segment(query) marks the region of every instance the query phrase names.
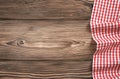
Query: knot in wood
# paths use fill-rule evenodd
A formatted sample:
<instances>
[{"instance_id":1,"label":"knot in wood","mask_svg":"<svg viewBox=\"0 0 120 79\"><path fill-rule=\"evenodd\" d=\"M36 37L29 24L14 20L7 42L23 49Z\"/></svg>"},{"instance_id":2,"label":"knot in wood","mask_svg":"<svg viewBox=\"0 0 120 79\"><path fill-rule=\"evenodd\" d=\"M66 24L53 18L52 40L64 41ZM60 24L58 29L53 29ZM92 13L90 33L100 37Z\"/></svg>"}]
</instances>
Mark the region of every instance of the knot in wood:
<instances>
[{"instance_id":1,"label":"knot in wood","mask_svg":"<svg viewBox=\"0 0 120 79\"><path fill-rule=\"evenodd\" d=\"M18 40L17 43L18 46L21 46L25 44L25 40Z\"/></svg>"}]
</instances>

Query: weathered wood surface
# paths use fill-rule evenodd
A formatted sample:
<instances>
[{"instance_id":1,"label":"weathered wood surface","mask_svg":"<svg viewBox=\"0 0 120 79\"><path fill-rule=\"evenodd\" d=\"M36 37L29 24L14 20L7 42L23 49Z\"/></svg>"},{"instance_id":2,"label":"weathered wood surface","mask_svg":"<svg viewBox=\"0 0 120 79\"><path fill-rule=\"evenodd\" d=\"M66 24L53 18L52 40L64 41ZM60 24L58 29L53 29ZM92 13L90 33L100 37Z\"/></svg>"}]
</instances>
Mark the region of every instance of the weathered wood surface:
<instances>
[{"instance_id":1,"label":"weathered wood surface","mask_svg":"<svg viewBox=\"0 0 120 79\"><path fill-rule=\"evenodd\" d=\"M91 12L93 1L94 0L0 0L0 19L90 19Z\"/></svg>"},{"instance_id":2,"label":"weathered wood surface","mask_svg":"<svg viewBox=\"0 0 120 79\"><path fill-rule=\"evenodd\" d=\"M22 60L66 60L70 59L79 60L88 60L92 59L92 56L95 50L95 47L96 45L93 41L91 36L89 24L89 21L85 20L77 21L65 21L61 20L57 21L21 21L9 20L7 21L0 21L0 59Z\"/></svg>"},{"instance_id":3,"label":"weathered wood surface","mask_svg":"<svg viewBox=\"0 0 120 79\"><path fill-rule=\"evenodd\" d=\"M92 79L91 72L92 60L92 56L95 50L96 45L94 41L92 39L90 31L89 20L38 20L1 20L0 23L0 79Z\"/></svg>"},{"instance_id":4,"label":"weathered wood surface","mask_svg":"<svg viewBox=\"0 0 120 79\"><path fill-rule=\"evenodd\" d=\"M4 61L0 62L0 79L10 79L8 78L13 79L90 79L91 77L91 62L89 61L81 61L83 62L77 61L5 61L3 62ZM2 77L3 76L5 77Z\"/></svg>"},{"instance_id":5,"label":"weathered wood surface","mask_svg":"<svg viewBox=\"0 0 120 79\"><path fill-rule=\"evenodd\" d=\"M92 8L93 0L0 0L0 79L92 79L92 58L93 54L95 51L96 45L92 38L90 30L89 20L90 18Z\"/></svg>"}]
</instances>

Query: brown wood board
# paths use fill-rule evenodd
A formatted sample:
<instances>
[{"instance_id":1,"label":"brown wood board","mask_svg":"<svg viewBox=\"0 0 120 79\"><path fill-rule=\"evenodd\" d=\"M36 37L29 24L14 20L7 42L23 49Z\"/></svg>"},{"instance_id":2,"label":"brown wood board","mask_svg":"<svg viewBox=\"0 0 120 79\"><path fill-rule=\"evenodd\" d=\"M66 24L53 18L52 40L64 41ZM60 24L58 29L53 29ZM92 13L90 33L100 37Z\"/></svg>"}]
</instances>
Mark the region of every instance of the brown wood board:
<instances>
[{"instance_id":1,"label":"brown wood board","mask_svg":"<svg viewBox=\"0 0 120 79\"><path fill-rule=\"evenodd\" d=\"M93 2L92 0L0 0L0 19L90 19L92 6Z\"/></svg>"},{"instance_id":2,"label":"brown wood board","mask_svg":"<svg viewBox=\"0 0 120 79\"><path fill-rule=\"evenodd\" d=\"M90 31L89 20L79 20L81 21L75 20L70 21L66 20L39 20L1 20L0 23L0 79L92 79L91 73L92 63L92 56L95 50L96 45L94 41L92 39Z\"/></svg>"},{"instance_id":3,"label":"brown wood board","mask_svg":"<svg viewBox=\"0 0 120 79\"><path fill-rule=\"evenodd\" d=\"M0 59L21 60L70 60L68 59L75 60L88 60L92 59L92 56L95 50L96 45L94 41L92 39L90 31L89 22L88 20L74 21L65 21L61 20L57 21L28 21L9 20L5 21L0 21Z\"/></svg>"},{"instance_id":4,"label":"brown wood board","mask_svg":"<svg viewBox=\"0 0 120 79\"><path fill-rule=\"evenodd\" d=\"M94 0L0 0L0 79L92 79L92 63L93 55L96 49L96 43L93 41L90 29L90 18L92 9L93 1Z\"/></svg>"}]
</instances>

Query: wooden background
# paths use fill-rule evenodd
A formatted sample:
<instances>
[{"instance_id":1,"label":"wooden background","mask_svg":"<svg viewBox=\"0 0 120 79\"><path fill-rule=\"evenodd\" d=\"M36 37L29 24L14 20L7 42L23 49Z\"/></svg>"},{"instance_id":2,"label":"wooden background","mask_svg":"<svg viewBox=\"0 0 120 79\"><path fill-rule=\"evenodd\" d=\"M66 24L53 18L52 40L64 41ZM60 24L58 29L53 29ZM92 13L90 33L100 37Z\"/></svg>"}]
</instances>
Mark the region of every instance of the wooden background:
<instances>
[{"instance_id":1,"label":"wooden background","mask_svg":"<svg viewBox=\"0 0 120 79\"><path fill-rule=\"evenodd\" d=\"M95 51L96 45L92 38L90 30L90 25L89 23L93 4L93 0L0 0L0 79L92 79L91 70L92 72L92 57Z\"/></svg>"}]
</instances>

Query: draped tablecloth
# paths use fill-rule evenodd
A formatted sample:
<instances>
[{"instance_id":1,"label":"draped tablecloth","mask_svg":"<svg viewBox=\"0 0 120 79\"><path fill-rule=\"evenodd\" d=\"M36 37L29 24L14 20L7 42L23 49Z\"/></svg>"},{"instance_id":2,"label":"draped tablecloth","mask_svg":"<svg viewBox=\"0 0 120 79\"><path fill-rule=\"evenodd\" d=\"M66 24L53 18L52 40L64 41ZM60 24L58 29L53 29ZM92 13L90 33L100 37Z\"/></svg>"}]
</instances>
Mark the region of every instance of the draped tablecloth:
<instances>
[{"instance_id":1,"label":"draped tablecloth","mask_svg":"<svg viewBox=\"0 0 120 79\"><path fill-rule=\"evenodd\" d=\"M91 22L90 20L92 34L93 38L96 42L97 43L97 47L96 51L93 56L93 70L92 68L93 79L120 79L120 0L94 0L94 3L91 18Z\"/></svg>"}]
</instances>

